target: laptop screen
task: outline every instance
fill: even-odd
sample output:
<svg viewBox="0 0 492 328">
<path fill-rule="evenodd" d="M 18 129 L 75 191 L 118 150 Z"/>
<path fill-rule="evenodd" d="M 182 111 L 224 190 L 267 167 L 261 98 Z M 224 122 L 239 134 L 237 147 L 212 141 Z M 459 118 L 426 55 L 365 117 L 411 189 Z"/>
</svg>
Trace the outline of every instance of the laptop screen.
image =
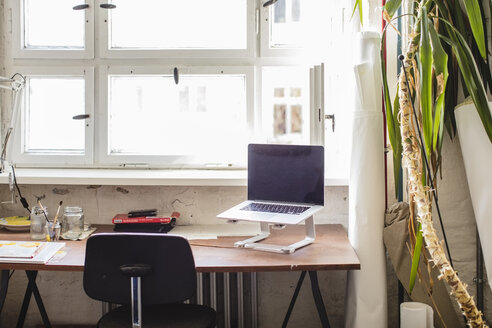
<svg viewBox="0 0 492 328">
<path fill-rule="evenodd" d="M 248 147 L 248 200 L 279 201 L 293 203 L 305 203 L 319 205 L 324 205 L 324 148 L 320 146 L 292 145 L 260 144 L 250 144 Z"/>
</svg>

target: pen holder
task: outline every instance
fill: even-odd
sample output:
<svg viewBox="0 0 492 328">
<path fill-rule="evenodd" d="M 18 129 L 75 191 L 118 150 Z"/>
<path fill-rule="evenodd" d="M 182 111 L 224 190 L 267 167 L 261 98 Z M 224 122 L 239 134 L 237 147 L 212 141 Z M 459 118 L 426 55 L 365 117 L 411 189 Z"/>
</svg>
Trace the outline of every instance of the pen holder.
<svg viewBox="0 0 492 328">
<path fill-rule="evenodd" d="M 47 221 L 46 228 L 47 232 L 46 233 L 46 237 L 47 241 L 58 241 L 60 237 L 61 229 L 60 221 L 55 223 L 53 221 L 49 221 L 48 223 Z"/>
</svg>

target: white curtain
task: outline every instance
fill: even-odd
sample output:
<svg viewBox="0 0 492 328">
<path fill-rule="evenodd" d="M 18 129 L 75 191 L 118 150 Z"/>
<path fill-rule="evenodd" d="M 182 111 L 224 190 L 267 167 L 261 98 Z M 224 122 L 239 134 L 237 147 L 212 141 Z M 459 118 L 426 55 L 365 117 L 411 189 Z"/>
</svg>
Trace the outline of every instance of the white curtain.
<svg viewBox="0 0 492 328">
<path fill-rule="evenodd" d="M 356 109 L 354 113 L 352 135 L 351 162 L 349 184 L 349 220 L 348 237 L 358 256 L 361 263 L 361 269 L 348 272 L 345 327 L 350 328 L 370 328 L 387 327 L 387 300 L 385 258 L 383 239 L 384 217 L 384 155 L 383 122 L 381 108 L 381 82 L 379 58 L 380 36 L 375 32 L 361 32 L 359 37 L 354 69 L 357 83 L 356 98 Z"/>
</svg>

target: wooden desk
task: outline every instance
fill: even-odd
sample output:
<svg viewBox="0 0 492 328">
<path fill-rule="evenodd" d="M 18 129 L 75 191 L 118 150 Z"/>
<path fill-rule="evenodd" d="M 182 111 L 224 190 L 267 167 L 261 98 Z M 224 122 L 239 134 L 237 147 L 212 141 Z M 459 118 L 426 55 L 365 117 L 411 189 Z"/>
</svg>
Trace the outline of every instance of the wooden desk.
<svg viewBox="0 0 492 328">
<path fill-rule="evenodd" d="M 328 321 L 318 285 L 316 271 L 321 270 L 360 270 L 360 263 L 355 252 L 349 242 L 345 231 L 341 225 L 317 225 L 315 242 L 290 254 L 279 254 L 248 249 L 234 247 L 234 242 L 244 239 L 244 236 L 230 237 L 222 237 L 212 240 L 190 240 L 195 260 L 196 270 L 200 272 L 263 272 L 286 271 L 302 271 L 299 281 L 284 322 L 284 326 L 286 325 L 306 273 L 309 272 L 313 294 L 323 326 L 329 327 Z M 31 287 L 41 312 L 45 312 L 35 282 L 37 271 L 83 271 L 84 267 L 86 241 L 64 241 L 67 245 L 62 249 L 68 253 L 58 261 L 45 264 L 38 264 L 0 263 L 0 269 L 3 273 L 0 294 L 0 312 L 6 293 L 9 270 L 25 270 L 30 282 L 28 289 Z M 273 244 L 288 244 L 297 240 L 305 234 L 303 226 L 289 226 L 281 230 L 273 230 L 272 235 L 264 241 Z M 29 233 L 16 233 L 0 231 L 0 240 L 29 240 Z M 97 229 L 95 233 L 112 232 L 112 225 L 96 225 Z M 27 303 L 26 312 L 31 294 L 27 292 L 23 303 Z M 51 327 L 46 317 L 45 326 Z"/>
<path fill-rule="evenodd" d="M 352 247 L 349 242 L 345 231 L 341 225 L 316 225 L 316 239 L 314 243 L 291 254 L 278 254 L 234 247 L 234 241 L 243 240 L 245 236 L 231 237 L 220 237 L 215 240 L 190 240 L 195 260 L 196 270 L 200 272 L 252 272 L 332 270 L 360 270 L 360 263 Z M 34 270 L 41 271 L 83 271 L 84 266 L 86 241 L 76 241 L 62 240 L 67 243 L 64 249 L 67 253 L 60 261 L 43 264 L 26 264 L 0 263 L 0 269 Z M 286 244 L 305 234 L 302 226 L 291 226 L 281 230 L 273 230 L 271 235 L 266 241 L 270 243 Z M 29 240 L 29 233 L 14 233 L 0 230 L 0 240 Z M 98 228 L 95 233 L 112 232 L 112 225 L 94 225 Z"/>
</svg>

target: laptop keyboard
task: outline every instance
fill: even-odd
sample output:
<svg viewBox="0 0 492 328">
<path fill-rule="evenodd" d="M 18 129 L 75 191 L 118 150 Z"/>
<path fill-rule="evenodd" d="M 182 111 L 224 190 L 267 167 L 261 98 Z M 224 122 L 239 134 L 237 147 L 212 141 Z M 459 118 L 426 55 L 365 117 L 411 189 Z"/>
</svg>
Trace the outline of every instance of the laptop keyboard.
<svg viewBox="0 0 492 328">
<path fill-rule="evenodd" d="M 291 214 L 298 215 L 304 212 L 310 208 L 306 206 L 297 206 L 277 204 L 254 203 L 250 203 L 250 204 L 240 209 L 243 210 L 261 212 L 277 213 L 286 214 Z"/>
</svg>

